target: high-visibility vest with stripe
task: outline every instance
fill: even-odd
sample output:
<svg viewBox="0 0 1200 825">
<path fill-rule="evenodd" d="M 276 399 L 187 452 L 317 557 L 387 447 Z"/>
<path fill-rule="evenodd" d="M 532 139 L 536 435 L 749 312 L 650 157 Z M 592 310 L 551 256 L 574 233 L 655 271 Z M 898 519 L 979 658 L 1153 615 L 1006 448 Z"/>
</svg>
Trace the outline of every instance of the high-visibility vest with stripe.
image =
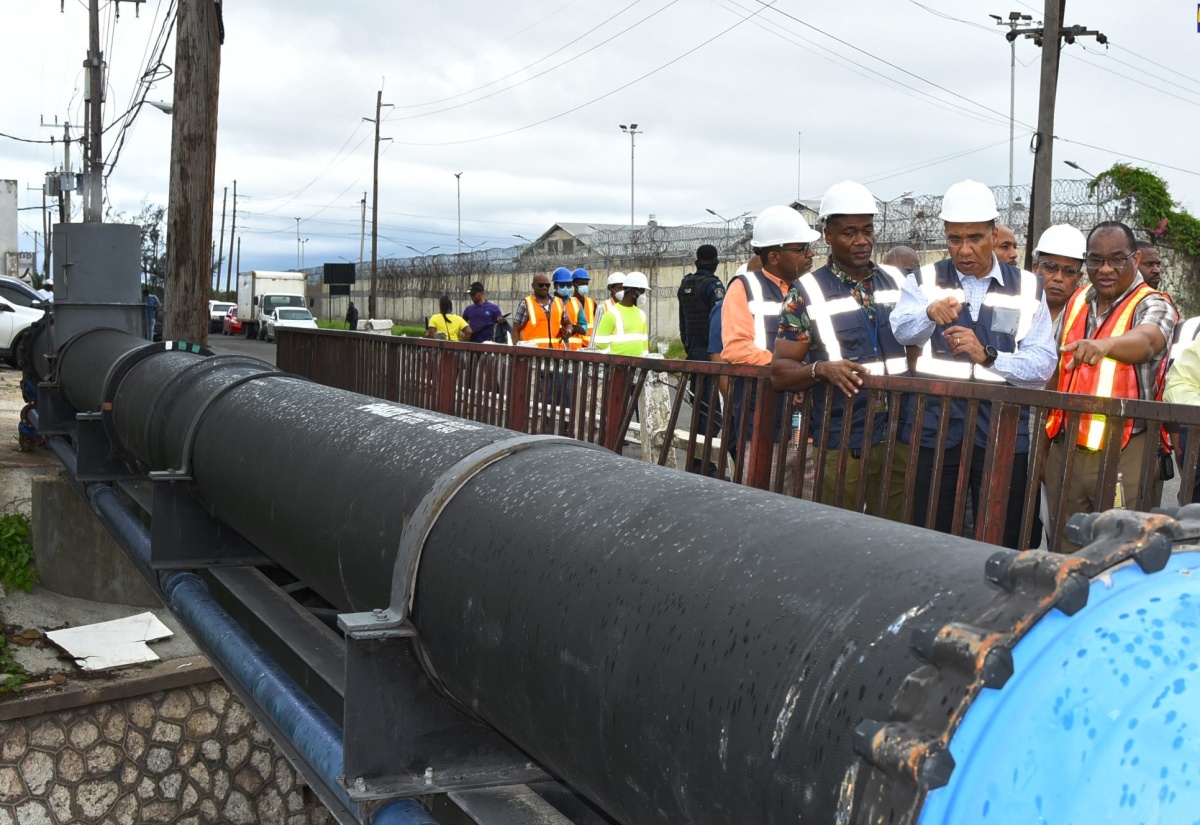
<svg viewBox="0 0 1200 825">
<path fill-rule="evenodd" d="M 890 326 L 890 313 L 899 299 L 903 274 L 893 267 L 877 266 L 870 275 L 874 287 L 873 300 L 875 319 L 872 324 L 848 285 L 827 265 L 800 277 L 795 287 L 805 301 L 805 309 L 816 333 L 807 358 L 808 362 L 849 360 L 864 366 L 874 375 L 907 375 L 905 347 L 896 340 Z M 821 447 L 832 449 L 840 447 L 846 398 L 840 391 L 831 391 L 823 385 L 812 389 L 813 408 L 810 418 L 810 433 Z M 851 449 L 861 449 L 866 427 L 868 393 L 861 393 L 854 398 L 850 434 Z M 870 443 L 879 443 L 883 440 L 887 417 L 885 408 L 872 422 Z M 829 430 L 825 438 L 819 438 L 826 400 L 831 397 L 832 401 Z"/>
<path fill-rule="evenodd" d="M 762 270 L 740 274 L 736 278 L 742 282 L 746 292 L 748 308 L 754 322 L 755 338 L 754 343 L 757 348 L 773 352 L 778 328 L 779 316 L 783 306 L 783 293 L 777 284 L 763 273 Z"/>
<path fill-rule="evenodd" d="M 1196 316 L 1176 325 L 1168 360 L 1168 366 L 1176 360 L 1186 348 L 1190 346 L 1200 332 L 1200 316 Z"/>
<path fill-rule="evenodd" d="M 563 303 L 557 295 L 553 299 L 548 313 L 535 299 L 531 294 L 525 298 L 528 320 L 521 331 L 521 341 L 531 342 L 542 348 L 565 348 L 560 338 L 563 309 Z"/>
<path fill-rule="evenodd" d="M 611 312 L 606 312 L 605 317 L 613 317 L 614 329 L 609 335 L 596 334 L 595 345 L 600 351 L 618 355 L 631 355 L 640 356 L 648 354 L 648 333 L 645 313 L 638 307 L 626 307 L 618 305 L 613 308 Z M 637 313 L 639 330 L 632 327 L 627 329 L 625 325 L 625 313 L 632 311 Z"/>
<path fill-rule="evenodd" d="M 1014 353 L 1031 329 L 1034 317 L 1043 303 L 1041 281 L 1033 273 L 996 261 L 1003 283 L 998 283 L 989 275 L 989 285 L 976 320 L 972 319 L 963 289 L 951 258 L 924 267 L 915 274 L 917 283 L 930 302 L 952 295 L 964 305 L 956 322 L 949 325 L 938 325 L 920 353 L 915 366 L 917 375 L 928 378 L 975 381 L 1003 384 L 1005 380 L 998 372 L 974 363 L 965 355 L 955 355 L 942 332 L 949 326 L 971 327 L 982 346 L 991 346 L 1001 353 Z M 941 441 L 949 447 L 960 444 L 964 436 L 967 402 L 963 399 L 953 400 L 948 429 L 943 435 L 940 431 L 941 400 L 931 396 L 927 401 L 922 427 L 921 446 L 933 448 Z M 979 405 L 974 440 L 976 447 L 985 448 L 990 425 L 990 403 L 984 402 Z M 1015 454 L 1028 453 L 1029 444 L 1028 409 L 1023 408 L 1020 416 Z"/>
<path fill-rule="evenodd" d="M 1059 365 L 1058 391 L 1107 398 L 1141 398 L 1136 367 L 1105 357 L 1097 366 L 1075 363 L 1072 353 L 1063 353 Z M 1147 297 L 1157 292 L 1144 282 L 1131 292 L 1118 306 L 1113 308 L 1105 321 L 1089 339 L 1101 340 L 1122 335 L 1131 329 L 1136 308 Z M 1088 338 L 1086 331 L 1089 307 L 1088 296 L 1091 286 L 1083 286 L 1078 289 L 1066 306 L 1060 346 L 1064 346 Z M 1076 445 L 1097 452 L 1105 446 L 1106 415 L 1081 414 L 1079 430 L 1076 437 Z M 1055 409 L 1048 413 L 1046 428 L 1049 437 L 1056 438 L 1065 423 L 1065 411 Z M 1134 423 L 1134 419 L 1125 419 L 1122 439 L 1122 450 L 1129 443 Z M 1161 364 L 1153 399 L 1160 400 L 1166 364 L 1165 358 Z M 1069 357 L 1072 367 L 1066 367 Z"/>
<path fill-rule="evenodd" d="M 569 347 L 573 350 L 581 349 L 588 344 L 593 328 L 596 305 L 594 299 L 588 296 L 570 298 L 564 305 L 564 311 L 568 318 L 577 330 L 569 339 Z M 581 326 L 580 321 L 581 316 L 586 322 L 587 334 L 580 333 Z"/>
</svg>

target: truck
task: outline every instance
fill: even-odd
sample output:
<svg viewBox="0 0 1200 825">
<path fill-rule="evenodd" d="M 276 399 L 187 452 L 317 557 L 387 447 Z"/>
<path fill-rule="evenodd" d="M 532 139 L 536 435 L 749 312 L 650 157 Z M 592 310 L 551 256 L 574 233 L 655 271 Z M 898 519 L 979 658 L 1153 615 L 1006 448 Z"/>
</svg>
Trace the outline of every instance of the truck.
<svg viewBox="0 0 1200 825">
<path fill-rule="evenodd" d="M 246 337 L 265 340 L 266 327 L 265 320 L 278 307 L 306 307 L 305 295 L 306 275 L 301 272 L 287 272 L 254 270 L 238 274 L 237 304 L 238 316 L 242 321 Z"/>
</svg>

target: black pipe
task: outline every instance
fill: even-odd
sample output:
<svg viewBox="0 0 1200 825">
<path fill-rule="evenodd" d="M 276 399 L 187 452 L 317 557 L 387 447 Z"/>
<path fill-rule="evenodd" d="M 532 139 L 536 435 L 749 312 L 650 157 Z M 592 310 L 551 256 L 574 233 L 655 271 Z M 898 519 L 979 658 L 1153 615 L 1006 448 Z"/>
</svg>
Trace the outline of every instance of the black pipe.
<svg viewBox="0 0 1200 825">
<path fill-rule="evenodd" d="M 946 781 L 953 767 L 945 740 L 979 688 L 1003 686 L 1012 665 L 999 633 L 955 625 L 977 617 L 1019 634 L 1051 607 L 1087 594 L 1089 572 L 1047 555 L 997 556 L 990 546 L 629 460 L 579 444 L 549 440 L 505 456 L 511 432 L 264 372 L 239 360 L 163 357 L 137 363 L 123 378 L 111 414 L 127 449 L 153 468 L 189 463 L 195 494 L 212 513 L 343 611 L 396 606 L 392 587 L 419 558 L 411 615 L 429 672 L 449 694 L 623 823 L 886 821 L 892 785 L 907 802 L 891 811 L 893 821 L 913 821 L 925 792 Z M 417 532 L 421 506 L 435 500 L 428 536 Z M 1140 534 L 1118 549 L 1129 557 L 1154 543 Z M 940 726 L 917 727 L 928 699 Z M 921 671 L 914 645 L 934 669 Z M 77 347 L 63 352 L 64 375 Z"/>
</svg>

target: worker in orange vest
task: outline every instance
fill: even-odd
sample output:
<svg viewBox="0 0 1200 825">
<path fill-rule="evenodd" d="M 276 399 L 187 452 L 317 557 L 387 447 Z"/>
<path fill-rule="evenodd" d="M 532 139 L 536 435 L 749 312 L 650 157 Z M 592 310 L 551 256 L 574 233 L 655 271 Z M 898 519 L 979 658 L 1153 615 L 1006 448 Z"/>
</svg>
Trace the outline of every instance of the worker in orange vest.
<svg viewBox="0 0 1200 825">
<path fill-rule="evenodd" d="M 532 292 L 518 306 L 513 315 L 513 329 L 516 342 L 543 348 L 568 348 L 567 342 L 574 331 L 570 322 L 564 319 L 563 300 L 558 296 L 551 294 L 551 277 L 543 272 L 535 275 L 532 282 Z"/>
<path fill-rule="evenodd" d="M 577 350 L 587 346 L 595 326 L 596 302 L 588 293 L 589 289 L 590 275 L 586 269 L 581 267 L 576 269 L 572 274 L 573 296 L 565 309 L 575 328 L 570 344 L 572 350 Z"/>
<path fill-rule="evenodd" d="M 1085 265 L 1091 283 L 1079 288 L 1066 305 L 1063 317 L 1057 383 L 1057 390 L 1105 398 L 1160 400 L 1165 373 L 1167 350 L 1178 316 L 1169 297 L 1146 284 L 1138 270 L 1140 257 L 1132 231 L 1122 222 L 1106 221 L 1096 225 L 1088 235 Z M 1101 509 L 1096 490 L 1109 433 L 1104 415 L 1081 414 L 1077 432 L 1066 432 L 1064 411 L 1050 410 L 1046 425 L 1051 444 L 1046 466 L 1045 483 L 1052 516 L 1057 511 L 1059 501 L 1065 497 L 1067 515 Z M 1160 427 L 1128 418 L 1124 423 L 1118 471 L 1122 478 L 1122 497 L 1135 506 L 1140 497 L 1141 468 L 1146 450 L 1158 451 L 1165 440 Z M 1145 507 L 1158 506 L 1161 495 L 1161 479 L 1156 480 Z M 1067 454 L 1075 451 L 1069 487 L 1064 487 L 1063 476 Z M 1073 552 L 1079 546 L 1063 539 L 1062 552 Z M 1102 491 L 1106 501 L 1115 491 Z"/>
</svg>

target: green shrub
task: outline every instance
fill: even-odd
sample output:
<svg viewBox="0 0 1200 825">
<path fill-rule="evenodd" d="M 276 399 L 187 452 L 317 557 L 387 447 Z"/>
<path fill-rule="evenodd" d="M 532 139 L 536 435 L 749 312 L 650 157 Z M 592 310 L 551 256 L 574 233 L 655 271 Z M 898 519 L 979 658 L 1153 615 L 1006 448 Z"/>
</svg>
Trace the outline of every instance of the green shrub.
<svg viewBox="0 0 1200 825">
<path fill-rule="evenodd" d="M 10 513 L 0 517 L 0 584 L 6 590 L 19 589 L 27 592 L 31 590 L 38 573 L 33 566 L 33 549 L 29 539 L 29 518 L 21 513 Z"/>
</svg>

